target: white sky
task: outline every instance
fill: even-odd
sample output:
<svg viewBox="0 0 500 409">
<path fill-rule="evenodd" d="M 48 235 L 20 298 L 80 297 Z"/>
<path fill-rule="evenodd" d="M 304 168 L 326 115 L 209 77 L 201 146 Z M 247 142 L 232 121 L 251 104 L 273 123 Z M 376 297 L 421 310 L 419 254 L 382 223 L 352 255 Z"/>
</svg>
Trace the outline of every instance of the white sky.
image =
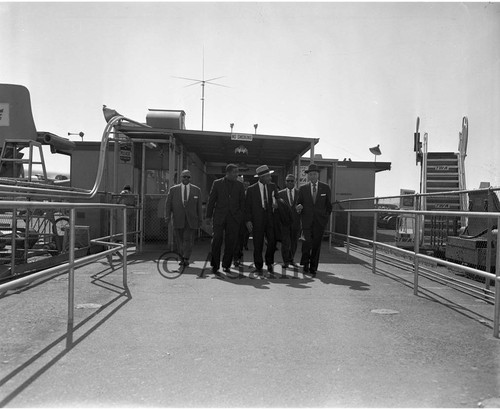
<svg viewBox="0 0 500 409">
<path fill-rule="evenodd" d="M 326 158 L 372 161 L 374 157 L 367 148 L 380 144 L 382 154 L 376 161 L 392 162 L 392 171 L 377 174 L 376 191 L 377 196 L 399 194 L 400 187 L 418 190 L 419 174 L 413 150 L 413 136 L 417 115 L 421 118 L 420 132 L 428 132 L 430 151 L 456 151 L 463 115 L 469 119 L 469 141 L 466 165 L 468 187 L 477 188 L 482 180 L 500 186 L 500 3 L 194 3 L 98 3 L 0 3 L 0 82 L 25 85 L 30 91 L 36 128 L 66 137 L 68 132 L 85 132 L 85 140 L 100 140 L 105 124 L 101 109 L 104 104 L 135 120 L 144 121 L 148 108 L 181 109 L 186 111 L 187 129 L 201 129 L 201 87 L 173 76 L 206 79 L 224 76 L 216 82 L 229 88 L 207 85 L 205 91 L 205 130 L 229 131 L 229 123 L 234 122 L 234 132 L 254 133 L 253 124 L 258 123 L 258 133 L 321 138 L 315 150 Z"/>
</svg>

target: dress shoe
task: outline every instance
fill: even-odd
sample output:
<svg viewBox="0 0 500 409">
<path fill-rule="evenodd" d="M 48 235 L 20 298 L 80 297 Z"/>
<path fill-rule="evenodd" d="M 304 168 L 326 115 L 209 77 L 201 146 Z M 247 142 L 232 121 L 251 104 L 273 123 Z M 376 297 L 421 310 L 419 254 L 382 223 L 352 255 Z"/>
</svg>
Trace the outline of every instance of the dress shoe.
<svg viewBox="0 0 500 409">
<path fill-rule="evenodd" d="M 217 267 L 212 267 L 212 273 L 215 274 L 220 272 L 218 270 L 220 269 Z"/>
<path fill-rule="evenodd" d="M 305 264 L 303 267 L 303 272 L 305 273 L 309 273 L 310 269 L 309 271 L 309 265 Z"/>
<path fill-rule="evenodd" d="M 272 266 L 271 264 L 267 266 L 267 271 L 272 274 L 274 273 L 274 271 L 273 264 Z"/>
<path fill-rule="evenodd" d="M 289 266 L 289 263 L 285 263 L 281 266 L 286 269 L 289 268 L 290 264 Z"/>
<path fill-rule="evenodd" d="M 252 278 L 262 276 L 263 272 L 262 269 L 255 269 L 250 273 L 249 278 Z"/>
<path fill-rule="evenodd" d="M 190 262 L 189 263 L 189 259 L 184 259 L 183 264 L 185 267 L 189 266 Z"/>
<path fill-rule="evenodd" d="M 311 277 L 314 277 L 312 278 L 316 277 L 316 271 L 310 270 L 310 273 Z"/>
<path fill-rule="evenodd" d="M 299 265 L 293 261 L 289 264 L 292 265 L 294 267 L 299 267 Z"/>
<path fill-rule="evenodd" d="M 226 273 L 230 273 L 231 272 L 229 267 L 223 267 L 223 272 Z"/>
</svg>

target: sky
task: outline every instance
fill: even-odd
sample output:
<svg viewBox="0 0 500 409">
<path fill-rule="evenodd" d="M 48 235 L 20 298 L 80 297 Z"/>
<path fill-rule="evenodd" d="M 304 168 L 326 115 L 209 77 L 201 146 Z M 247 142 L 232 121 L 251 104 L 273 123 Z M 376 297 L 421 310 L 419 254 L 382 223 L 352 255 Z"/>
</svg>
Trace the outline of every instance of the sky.
<svg viewBox="0 0 500 409">
<path fill-rule="evenodd" d="M 463 116 L 468 116 L 469 130 L 468 154 L 465 161 L 467 188 L 477 188 L 483 180 L 500 187 L 500 3 L 371 2 L 367 3 L 229 2 L 140 2 L 28 3 L 0 1 L 0 82 L 25 85 L 30 91 L 36 129 L 67 137 L 68 132 L 85 132 L 84 140 L 100 140 L 105 126 L 102 110 L 103 103 L 134 120 L 144 122 L 148 108 L 185 110 L 187 129 L 201 130 L 201 86 L 177 77 L 213 80 L 219 85 L 206 84 L 204 130 L 230 132 L 229 124 L 234 122 L 234 132 L 254 133 L 253 124 L 258 124 L 258 133 L 265 134 L 320 138 L 314 150 L 325 158 L 373 161 L 369 148 L 380 144 L 381 154 L 376 161 L 391 162 L 391 170 L 377 173 L 375 195 L 398 195 L 400 189 L 419 189 L 420 167 L 416 166 L 413 144 L 416 120 L 420 116 L 420 131 L 429 133 L 429 151 L 457 151 Z"/>
</svg>

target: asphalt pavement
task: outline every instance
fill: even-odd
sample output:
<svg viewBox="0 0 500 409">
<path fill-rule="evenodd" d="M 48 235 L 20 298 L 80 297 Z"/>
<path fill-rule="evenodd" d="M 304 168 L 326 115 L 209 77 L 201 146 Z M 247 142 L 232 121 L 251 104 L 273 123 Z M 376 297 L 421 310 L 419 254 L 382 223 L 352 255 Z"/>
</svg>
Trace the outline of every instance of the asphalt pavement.
<svg viewBox="0 0 500 409">
<path fill-rule="evenodd" d="M 363 256 L 346 256 L 345 249 L 324 246 L 317 276 L 312 278 L 298 271 L 286 270 L 287 279 L 281 277 L 281 268 L 276 264 L 277 278 L 250 278 L 251 262 L 247 261 L 241 271 L 234 269 L 231 276 L 213 277 L 207 264 L 208 240 L 197 243 L 192 263 L 178 278 L 170 279 L 159 274 L 156 261 L 162 249 L 150 250 L 138 255 L 129 255 L 128 292 L 122 287 L 122 272 L 118 258 L 114 257 L 111 266 L 106 259 L 77 270 L 75 282 L 75 319 L 72 340 L 67 337 L 68 278 L 63 274 L 0 297 L 0 406 L 9 407 L 498 407 L 500 403 L 500 341 L 494 338 L 492 329 L 493 305 L 424 279 L 419 280 L 424 289 L 416 297 L 413 293 L 411 274 L 387 265 L 375 275 Z M 245 260 L 252 260 L 251 250 L 245 252 Z M 205 267 L 206 278 L 198 278 Z M 282 261 L 277 251 L 276 262 Z"/>
</svg>

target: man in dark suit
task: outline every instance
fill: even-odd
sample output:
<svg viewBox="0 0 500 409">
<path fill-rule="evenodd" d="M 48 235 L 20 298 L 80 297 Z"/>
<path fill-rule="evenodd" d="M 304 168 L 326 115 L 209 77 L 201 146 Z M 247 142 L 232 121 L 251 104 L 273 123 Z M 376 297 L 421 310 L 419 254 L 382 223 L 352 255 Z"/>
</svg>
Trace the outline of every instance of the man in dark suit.
<svg viewBox="0 0 500 409">
<path fill-rule="evenodd" d="M 173 214 L 173 233 L 178 253 L 181 257 L 181 265 L 187 266 L 192 252 L 196 230 L 201 227 L 202 219 L 202 208 L 201 191 L 198 187 L 190 183 L 192 173 L 188 170 L 183 170 L 181 174 L 181 183 L 173 186 L 169 189 L 165 209 L 165 216 L 168 224 Z"/>
<path fill-rule="evenodd" d="M 237 241 L 240 224 L 243 217 L 245 202 L 244 186 L 241 182 L 237 181 L 238 172 L 238 166 L 229 163 L 226 167 L 226 175 L 222 178 L 215 180 L 212 185 L 209 196 L 206 213 L 209 222 L 213 223 L 213 234 L 211 246 L 211 264 L 213 273 L 219 275 L 222 242 L 225 241 L 224 254 L 222 260 L 223 272 L 229 272 Z"/>
<path fill-rule="evenodd" d="M 300 216 L 295 209 L 298 197 L 298 191 L 295 187 L 295 176 L 292 174 L 288 174 L 285 179 L 286 186 L 284 190 L 279 191 L 279 197 L 291 210 L 291 215 L 292 217 L 291 224 L 281 226 L 281 251 L 285 269 L 291 265 L 295 266 L 294 258 L 296 251 L 301 229 L 300 220 Z"/>
<path fill-rule="evenodd" d="M 276 245 L 275 239 L 273 217 L 273 210 L 277 208 L 277 204 L 275 196 L 277 189 L 275 184 L 271 182 L 273 171 L 269 169 L 267 165 L 262 165 L 257 168 L 255 177 L 259 178 L 258 182 L 248 187 L 246 195 L 245 208 L 245 218 L 247 227 L 250 233 L 252 233 L 254 251 L 253 253 L 255 269 L 254 273 L 261 275 L 264 261 L 262 255 L 265 239 L 267 244 L 265 255 L 265 262 L 267 266 L 267 270 L 271 275 L 273 274 L 274 254 Z"/>
<path fill-rule="evenodd" d="M 302 231 L 305 239 L 302 246 L 302 254 L 300 264 L 303 265 L 304 273 L 310 273 L 314 278 L 318 267 L 322 238 L 332 209 L 331 198 L 331 191 L 328 185 L 319 181 L 319 167 L 315 164 L 310 164 L 306 171 L 309 182 L 299 188 L 296 210 L 301 214 Z"/>
</svg>

